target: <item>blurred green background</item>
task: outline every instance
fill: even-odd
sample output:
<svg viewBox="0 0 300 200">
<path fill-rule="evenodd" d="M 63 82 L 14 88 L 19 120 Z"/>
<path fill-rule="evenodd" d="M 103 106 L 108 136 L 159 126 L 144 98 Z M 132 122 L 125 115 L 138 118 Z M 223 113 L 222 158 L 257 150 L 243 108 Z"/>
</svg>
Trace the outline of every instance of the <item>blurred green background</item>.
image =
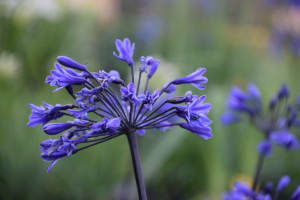
<svg viewBox="0 0 300 200">
<path fill-rule="evenodd" d="M 20 199 L 24 200 L 43 199 L 88 199 L 133 200 L 137 197 L 129 149 L 126 138 L 121 137 L 88 149 L 71 157 L 61 159 L 49 173 L 47 173 L 48 164 L 40 158 L 39 142 L 50 138 L 36 127 L 30 128 L 26 126 L 31 111 L 27 104 L 41 105 L 43 101 L 51 104 L 62 103 L 72 103 L 72 98 L 63 90 L 53 93 L 54 88 L 44 83 L 45 77 L 49 75 L 58 54 L 68 56 L 81 63 L 89 62 L 89 70 L 94 71 L 115 69 L 119 71 L 124 79 L 129 76 L 129 67 L 113 57 L 112 52 L 116 51 L 114 43 L 115 39 L 123 39 L 127 37 L 136 44 L 134 58 L 137 71 L 140 56 L 152 55 L 161 61 L 158 71 L 150 81 L 151 89 L 161 88 L 165 82 L 191 73 L 199 67 L 207 68 L 206 76 L 209 80 L 204 91 L 200 91 L 189 85 L 179 86 L 176 93 L 181 95 L 190 90 L 199 95 L 207 95 L 207 101 L 213 105 L 209 116 L 213 121 L 212 128 L 214 137 L 206 141 L 189 132 L 176 128 L 164 132 L 150 131 L 144 136 L 138 136 L 142 165 L 149 199 L 166 200 L 199 200 L 205 197 L 215 200 L 219 199 L 222 192 L 229 189 L 233 181 L 240 178 L 252 179 L 257 160 L 256 143 L 264 138 L 257 130 L 245 123 L 222 127 L 219 122 L 219 117 L 225 109 L 224 105 L 229 89 L 233 84 L 244 88 L 248 82 L 254 82 L 261 91 L 266 106 L 270 97 L 277 91 L 282 82 L 286 82 L 291 89 L 291 100 L 299 93 L 300 58 L 298 41 L 300 37 L 300 9 L 293 5 L 273 0 L 254 0 L 250 1 L 228 0 L 70 0 L 1 0 L 0 5 L 0 106 L 0 199 Z M 287 199 L 300 183 L 300 151 L 285 152 L 282 148 L 275 147 L 273 155 L 264 163 L 261 179 L 261 186 L 270 180 L 276 183 L 282 175 L 290 175 L 292 179 L 289 187 L 282 192 L 281 199 Z"/>
</svg>

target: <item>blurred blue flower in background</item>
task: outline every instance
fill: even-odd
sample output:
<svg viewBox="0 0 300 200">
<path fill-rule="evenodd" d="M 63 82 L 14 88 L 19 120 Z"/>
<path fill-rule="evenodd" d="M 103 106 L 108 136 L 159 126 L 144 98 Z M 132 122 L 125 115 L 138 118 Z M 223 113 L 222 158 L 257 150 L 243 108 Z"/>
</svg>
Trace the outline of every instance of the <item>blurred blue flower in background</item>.
<svg viewBox="0 0 300 200">
<path fill-rule="evenodd" d="M 258 150 L 260 154 L 267 156 L 271 155 L 272 150 L 271 141 L 283 147 L 288 150 L 293 149 L 297 149 L 299 145 L 298 139 L 293 134 L 289 132 L 290 126 L 297 126 L 297 113 L 300 111 L 296 101 L 295 105 L 287 102 L 290 94 L 289 89 L 286 84 L 283 84 L 276 95 L 270 99 L 268 112 L 264 113 L 261 106 L 262 100 L 260 92 L 256 86 L 253 83 L 249 84 L 247 93 L 237 87 L 234 87 L 230 90 L 227 102 L 227 111 L 221 116 L 221 124 L 226 125 L 240 121 L 245 120 L 245 116 L 249 118 L 251 123 L 255 125 L 265 136 L 265 140 L 258 144 Z"/>
</svg>

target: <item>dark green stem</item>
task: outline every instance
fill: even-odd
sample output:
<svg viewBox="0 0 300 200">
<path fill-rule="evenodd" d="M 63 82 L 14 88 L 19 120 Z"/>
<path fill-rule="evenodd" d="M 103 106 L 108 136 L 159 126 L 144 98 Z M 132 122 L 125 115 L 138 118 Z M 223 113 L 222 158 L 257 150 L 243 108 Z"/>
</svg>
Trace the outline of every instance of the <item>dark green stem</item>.
<svg viewBox="0 0 300 200">
<path fill-rule="evenodd" d="M 128 141 L 131 153 L 133 166 L 134 170 L 135 178 L 138 192 L 139 200 L 147 200 L 146 191 L 144 182 L 142 172 L 141 164 L 139 154 L 137 139 L 135 130 L 128 132 L 127 135 Z"/>
</svg>

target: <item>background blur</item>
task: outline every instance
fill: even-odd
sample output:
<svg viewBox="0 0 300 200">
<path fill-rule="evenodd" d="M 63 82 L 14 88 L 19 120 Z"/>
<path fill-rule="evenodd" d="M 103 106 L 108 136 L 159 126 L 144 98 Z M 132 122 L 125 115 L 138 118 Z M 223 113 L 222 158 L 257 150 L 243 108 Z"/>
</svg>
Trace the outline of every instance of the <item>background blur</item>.
<svg viewBox="0 0 300 200">
<path fill-rule="evenodd" d="M 300 66 L 300 1 L 273 0 L 140 0 L 0 0 L 0 7 L 0 167 L 0 199 L 20 199 L 24 200 L 43 199 L 87 199 L 134 200 L 137 196 L 128 144 L 124 136 L 91 148 L 68 158 L 62 158 L 48 174 L 48 164 L 40 158 L 39 142 L 50 138 L 36 127 L 30 128 L 26 126 L 31 111 L 27 105 L 29 102 L 40 106 L 44 100 L 51 104 L 72 102 L 72 98 L 63 90 L 53 94 L 54 88 L 44 83 L 45 77 L 49 75 L 58 54 L 68 56 L 81 63 L 89 62 L 89 70 L 94 71 L 115 69 L 121 73 L 121 77 L 128 77 L 130 67 L 113 57 L 112 53 L 115 49 L 115 39 L 123 39 L 127 37 L 137 45 L 134 55 L 137 70 L 139 57 L 150 55 L 161 61 L 160 67 L 150 82 L 152 89 L 161 88 L 165 82 L 191 73 L 199 67 L 207 68 L 206 76 L 209 80 L 204 91 L 200 91 L 189 85 L 178 86 L 177 94 L 183 95 L 188 89 L 199 95 L 207 95 L 207 101 L 213 105 L 209 117 L 214 121 L 212 128 L 214 137 L 206 141 L 189 132 L 176 128 L 164 132 L 154 131 L 138 137 L 145 180 L 149 199 L 166 200 L 198 200 L 207 197 L 213 200 L 219 199 L 222 192 L 230 188 L 233 181 L 237 179 L 250 179 L 254 172 L 257 158 L 256 145 L 263 137 L 257 130 L 245 123 L 236 124 L 228 127 L 222 127 L 219 122 L 219 117 L 225 109 L 224 104 L 231 85 L 237 85 L 244 88 L 248 82 L 254 82 L 261 91 L 266 106 L 270 98 L 278 89 L 282 82 L 286 82 L 291 89 L 291 101 L 300 91 L 299 84 Z M 262 186 L 270 179 L 275 184 L 281 176 L 286 174 L 292 177 L 290 186 L 282 192 L 282 199 L 287 199 L 300 183 L 300 151 L 287 152 L 276 146 L 273 154 L 264 164 L 261 179 Z"/>
</svg>

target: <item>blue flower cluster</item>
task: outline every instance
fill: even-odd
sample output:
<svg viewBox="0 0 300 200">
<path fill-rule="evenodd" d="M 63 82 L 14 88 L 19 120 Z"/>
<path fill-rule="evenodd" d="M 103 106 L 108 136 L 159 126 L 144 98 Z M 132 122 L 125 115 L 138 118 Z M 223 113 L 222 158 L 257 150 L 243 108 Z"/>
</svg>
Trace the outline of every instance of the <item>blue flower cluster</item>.
<svg viewBox="0 0 300 200">
<path fill-rule="evenodd" d="M 300 128 L 300 118 L 296 118 L 300 108 L 300 94 L 296 99 L 295 103 L 288 103 L 288 100 L 290 92 L 286 84 L 283 84 L 275 96 L 271 98 L 267 112 L 262 112 L 262 100 L 260 92 L 254 84 L 249 84 L 247 92 L 245 92 L 241 89 L 237 87 L 234 87 L 230 90 L 227 102 L 227 111 L 222 115 L 221 120 L 222 124 L 226 125 L 243 120 L 248 117 L 253 124 L 265 135 L 265 139 L 258 144 L 258 150 L 261 155 L 268 156 L 272 154 L 272 142 L 283 147 L 288 150 L 293 149 L 298 149 L 299 143 L 298 139 L 289 131 L 292 126 Z"/>
<path fill-rule="evenodd" d="M 203 75 L 207 69 L 200 68 L 190 75 L 167 82 L 161 89 L 157 89 L 152 93 L 147 90 L 149 81 L 158 69 L 159 65 L 159 60 L 154 60 L 152 56 L 140 57 L 140 63 L 138 84 L 134 84 L 133 56 L 135 47 L 127 38 L 122 41 L 117 39 L 115 44 L 119 54 L 113 53 L 116 58 L 130 66 L 132 74 L 132 82 L 127 85 L 127 87 L 117 71 L 112 70 L 108 73 L 104 71 L 94 72 L 90 72 L 87 67 L 87 63 L 83 65 L 76 62 L 70 58 L 63 56 L 57 57 L 58 63 L 55 63 L 55 70 L 51 70 L 51 76 L 46 77 L 46 83 L 56 87 L 55 92 L 65 87 L 68 92 L 75 100 L 74 104 L 62 105 L 58 104 L 55 106 L 45 103 L 40 107 L 30 104 L 28 105 L 32 110 L 28 126 L 36 126 L 41 124 L 45 133 L 49 135 L 54 135 L 63 134 L 57 139 L 50 139 L 42 142 L 40 146 L 42 159 L 46 161 L 51 161 L 48 172 L 59 159 L 63 157 L 72 155 L 84 149 L 128 133 L 134 130 L 141 135 L 145 135 L 146 129 L 159 129 L 164 131 L 175 126 L 179 126 L 192 132 L 198 136 L 207 139 L 212 138 L 211 129 L 209 126 L 212 122 L 207 116 L 211 108 L 210 103 L 203 103 L 206 97 L 194 95 L 189 91 L 183 96 L 179 96 L 171 97 L 164 101 L 158 99 L 165 93 L 171 94 L 176 92 L 176 86 L 183 84 L 191 84 L 201 90 L 206 88 L 202 85 L 208 81 Z M 64 123 L 48 123 L 52 120 L 63 117 L 63 115 L 74 119 Z M 143 91 L 139 89 L 143 73 L 147 74 L 146 81 L 146 85 Z M 120 93 L 118 94 L 110 87 L 111 83 L 120 86 Z M 84 87 L 74 94 L 72 85 L 80 85 Z M 101 118 L 103 120 L 97 121 L 91 119 L 91 114 Z M 186 122 L 173 123 L 174 119 L 184 119 Z M 166 110 L 164 107 L 165 103 L 171 105 Z"/>
<path fill-rule="evenodd" d="M 225 192 L 222 196 L 222 200 L 244 200 L 248 199 L 255 200 L 277 200 L 280 192 L 281 191 L 286 187 L 287 187 L 290 181 L 290 177 L 288 176 L 283 176 L 279 181 L 277 185 L 276 189 L 273 193 L 273 185 L 270 181 L 267 185 L 264 191 L 261 191 L 257 192 L 253 190 L 245 183 L 241 182 L 237 182 L 234 184 L 234 188 L 229 192 Z M 291 195 L 290 200 L 300 200 L 300 186 L 298 186 L 296 190 L 292 196 Z"/>
</svg>

